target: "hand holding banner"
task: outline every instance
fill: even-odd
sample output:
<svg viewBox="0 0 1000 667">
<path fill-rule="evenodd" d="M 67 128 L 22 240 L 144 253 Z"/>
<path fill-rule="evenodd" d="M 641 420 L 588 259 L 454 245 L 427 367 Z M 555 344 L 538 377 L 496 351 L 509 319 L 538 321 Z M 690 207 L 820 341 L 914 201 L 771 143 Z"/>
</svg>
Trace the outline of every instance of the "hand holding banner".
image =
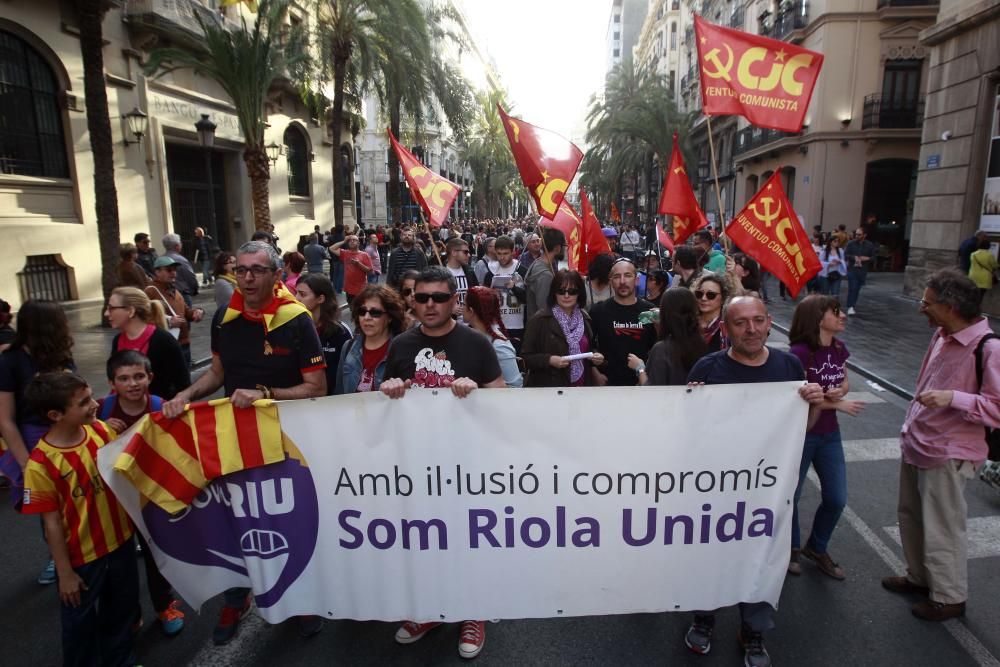
<svg viewBox="0 0 1000 667">
<path fill-rule="evenodd" d="M 433 172 L 423 165 L 413 154 L 398 143 L 391 130 L 387 129 L 391 144 L 398 158 L 413 198 L 420 204 L 431 227 L 438 228 L 447 220 L 451 206 L 462 188 L 458 185 Z"/>
</svg>

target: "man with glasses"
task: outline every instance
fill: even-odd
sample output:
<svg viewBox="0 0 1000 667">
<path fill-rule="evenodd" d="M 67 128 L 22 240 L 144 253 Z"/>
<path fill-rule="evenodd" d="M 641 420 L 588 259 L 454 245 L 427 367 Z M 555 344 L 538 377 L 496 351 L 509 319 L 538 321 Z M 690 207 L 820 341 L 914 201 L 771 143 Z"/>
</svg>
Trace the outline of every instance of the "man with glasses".
<svg viewBox="0 0 1000 667">
<path fill-rule="evenodd" d="M 856 314 L 855 308 L 861 289 L 865 285 L 866 278 L 876 252 L 876 247 L 871 241 L 867 240 L 867 233 L 863 227 L 859 227 L 855 232 L 854 239 L 848 242 L 845 251 L 845 259 L 847 266 L 848 281 L 847 314 L 852 316 Z"/>
<path fill-rule="evenodd" d="M 650 349 L 657 340 L 653 325 L 644 325 L 640 320 L 641 314 L 652 309 L 654 305 L 636 296 L 637 270 L 631 260 L 623 257 L 616 260 L 611 269 L 609 279 L 612 291 L 612 298 L 594 304 L 589 311 L 598 343 L 598 349 L 607 361 L 595 375 L 596 383 L 600 386 L 635 386 L 638 382 L 638 377 L 645 369 L 644 363 Z M 643 361 L 642 365 L 634 370 L 629 368 L 628 359 L 631 353 Z"/>
<path fill-rule="evenodd" d="M 468 242 L 457 236 L 448 241 L 446 246 L 447 254 L 446 268 L 455 279 L 457 287 L 457 297 L 454 313 L 461 322 L 464 310 L 465 298 L 468 288 L 480 285 L 473 270 L 469 265 L 470 259 L 470 246 Z"/>
<path fill-rule="evenodd" d="M 457 323 L 450 317 L 458 298 L 455 277 L 448 269 L 431 265 L 416 277 L 414 291 L 415 313 L 421 325 L 396 336 L 391 342 L 380 391 L 391 398 L 402 398 L 409 388 L 450 388 L 455 397 L 464 398 L 477 388 L 502 388 L 507 387 L 496 354 L 489 338 L 471 328 Z M 483 620 L 469 620 L 462 623 L 458 649 L 462 658 L 472 658 L 479 654 L 485 641 L 485 626 Z M 401 626 L 394 637 L 398 643 L 407 644 L 415 642 L 441 623 L 437 622 L 420 623 L 409 621 Z"/>
<path fill-rule="evenodd" d="M 239 288 L 226 308 L 220 308 L 213 318 L 211 336 L 212 361 L 209 369 L 190 386 L 162 405 L 163 414 L 169 418 L 179 416 L 190 401 L 210 396 L 222 386 L 235 407 L 246 408 L 259 399 L 289 400 L 325 396 L 326 392 L 326 366 L 322 349 L 311 314 L 278 281 L 278 253 L 271 244 L 261 241 L 251 241 L 238 248 L 236 272 Z M 234 588 L 224 592 L 225 602 L 212 638 L 216 645 L 226 644 L 235 636 L 239 623 L 251 609 L 250 589 Z M 323 627 L 320 617 L 299 617 L 299 631 L 302 636 L 313 636 Z"/>
<path fill-rule="evenodd" d="M 408 271 L 413 270 L 418 272 L 427 267 L 426 255 L 416 247 L 413 227 L 405 227 L 400 234 L 400 243 L 391 253 L 388 260 L 388 267 L 386 271 L 386 285 L 399 290 L 402 280 L 402 276 Z"/>
</svg>

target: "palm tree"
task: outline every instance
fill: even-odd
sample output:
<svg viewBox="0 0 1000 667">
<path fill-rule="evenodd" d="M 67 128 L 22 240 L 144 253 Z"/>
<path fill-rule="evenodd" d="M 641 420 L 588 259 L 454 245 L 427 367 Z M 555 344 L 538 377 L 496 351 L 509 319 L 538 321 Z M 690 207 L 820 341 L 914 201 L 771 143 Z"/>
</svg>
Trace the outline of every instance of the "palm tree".
<svg viewBox="0 0 1000 667">
<path fill-rule="evenodd" d="M 250 180 L 255 229 L 265 229 L 271 225 L 269 201 L 269 160 L 265 151 L 264 136 L 266 126 L 264 104 L 268 92 L 277 79 L 287 76 L 306 59 L 306 35 L 301 29 L 285 22 L 289 0 L 260 0 L 252 27 L 243 20 L 242 29 L 230 30 L 223 26 L 204 21 L 195 13 L 203 33 L 200 49 L 161 48 L 151 51 L 146 67 L 147 73 L 161 75 L 181 69 L 193 69 L 218 83 L 228 94 L 235 108 L 245 143 L 243 156 Z"/>
<path fill-rule="evenodd" d="M 496 90 L 476 95 L 477 105 L 468 140 L 460 149 L 460 156 L 469 166 L 473 173 L 475 185 L 474 190 L 479 217 L 497 216 L 502 198 L 513 197 L 514 192 L 527 194 L 520 182 L 497 105 L 507 105 L 504 91 Z"/>
</svg>

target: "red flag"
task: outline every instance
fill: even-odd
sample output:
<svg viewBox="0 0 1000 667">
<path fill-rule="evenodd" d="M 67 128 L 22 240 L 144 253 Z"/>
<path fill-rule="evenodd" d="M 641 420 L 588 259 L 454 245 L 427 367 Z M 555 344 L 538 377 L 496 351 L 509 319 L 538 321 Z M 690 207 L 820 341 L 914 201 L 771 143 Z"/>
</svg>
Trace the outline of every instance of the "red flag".
<svg viewBox="0 0 1000 667">
<path fill-rule="evenodd" d="M 621 216 L 619 211 L 616 205 L 613 201 L 610 205 L 611 211 L 611 220 L 615 222 L 621 222 Z"/>
<path fill-rule="evenodd" d="M 392 146 L 396 153 L 412 196 L 421 206 L 430 225 L 435 228 L 439 227 L 447 220 L 451 206 L 461 190 L 460 186 L 431 171 L 420 162 L 413 154 L 398 143 L 391 130 L 387 129 Z"/>
<path fill-rule="evenodd" d="M 800 131 L 824 57 L 820 54 L 785 42 L 711 24 L 696 15 L 695 22 L 703 111 L 707 115 L 741 115 L 757 126 L 792 132 Z"/>
<path fill-rule="evenodd" d="M 762 267 L 773 274 L 788 287 L 794 298 L 806 283 L 821 270 L 821 263 L 810 242 L 781 185 L 779 168 L 726 228 L 726 233 L 740 249 L 758 261 Z"/>
<path fill-rule="evenodd" d="M 708 226 L 708 222 L 698 203 L 690 183 L 679 145 L 677 133 L 674 133 L 671 159 L 659 201 L 658 214 L 669 214 L 673 216 L 673 243 L 683 244 L 694 231 Z"/>
<path fill-rule="evenodd" d="M 603 233 L 601 226 L 595 214 L 584 189 L 580 187 L 581 208 L 583 223 L 583 249 L 578 270 L 585 275 L 588 271 L 590 262 L 598 255 L 603 253 L 611 254 L 612 252 L 607 240 Z"/>
<path fill-rule="evenodd" d="M 658 222 L 656 225 L 657 237 L 659 243 L 670 251 L 672 255 L 674 251 L 675 246 L 674 242 L 663 227 Z"/>
<path fill-rule="evenodd" d="M 566 258 L 569 270 L 578 270 L 582 251 L 582 242 L 583 222 L 568 202 L 562 200 L 554 218 L 550 220 L 543 217 L 539 218 L 538 225 L 553 228 L 562 231 L 566 238 Z"/>
<path fill-rule="evenodd" d="M 549 219 L 554 218 L 583 158 L 583 153 L 571 142 L 557 134 L 518 119 L 511 118 L 498 103 L 498 108 L 514 159 L 524 184 L 535 201 L 539 214 Z"/>
</svg>

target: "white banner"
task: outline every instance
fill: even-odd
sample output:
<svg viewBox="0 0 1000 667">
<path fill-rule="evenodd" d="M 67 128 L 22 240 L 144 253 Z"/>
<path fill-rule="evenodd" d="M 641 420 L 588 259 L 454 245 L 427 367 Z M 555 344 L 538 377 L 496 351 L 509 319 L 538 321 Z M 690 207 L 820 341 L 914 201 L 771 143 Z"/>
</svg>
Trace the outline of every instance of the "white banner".
<svg viewBox="0 0 1000 667">
<path fill-rule="evenodd" d="M 280 403 L 281 430 L 296 444 L 308 465 L 293 460 L 228 475 L 212 483 L 187 510 L 172 517 L 142 498 L 126 479 L 110 469 L 128 434 L 100 451 L 101 472 L 148 540 L 165 576 L 193 608 L 230 586 L 252 586 L 262 616 L 273 623 L 301 613 L 362 620 L 446 620 L 547 617 L 711 609 L 743 601 L 777 604 L 789 559 L 792 504 L 804 437 L 807 405 L 798 395 L 799 382 L 682 388 L 678 387 L 481 390 L 460 401 L 446 391 L 412 390 L 395 402 L 377 393 Z"/>
</svg>

